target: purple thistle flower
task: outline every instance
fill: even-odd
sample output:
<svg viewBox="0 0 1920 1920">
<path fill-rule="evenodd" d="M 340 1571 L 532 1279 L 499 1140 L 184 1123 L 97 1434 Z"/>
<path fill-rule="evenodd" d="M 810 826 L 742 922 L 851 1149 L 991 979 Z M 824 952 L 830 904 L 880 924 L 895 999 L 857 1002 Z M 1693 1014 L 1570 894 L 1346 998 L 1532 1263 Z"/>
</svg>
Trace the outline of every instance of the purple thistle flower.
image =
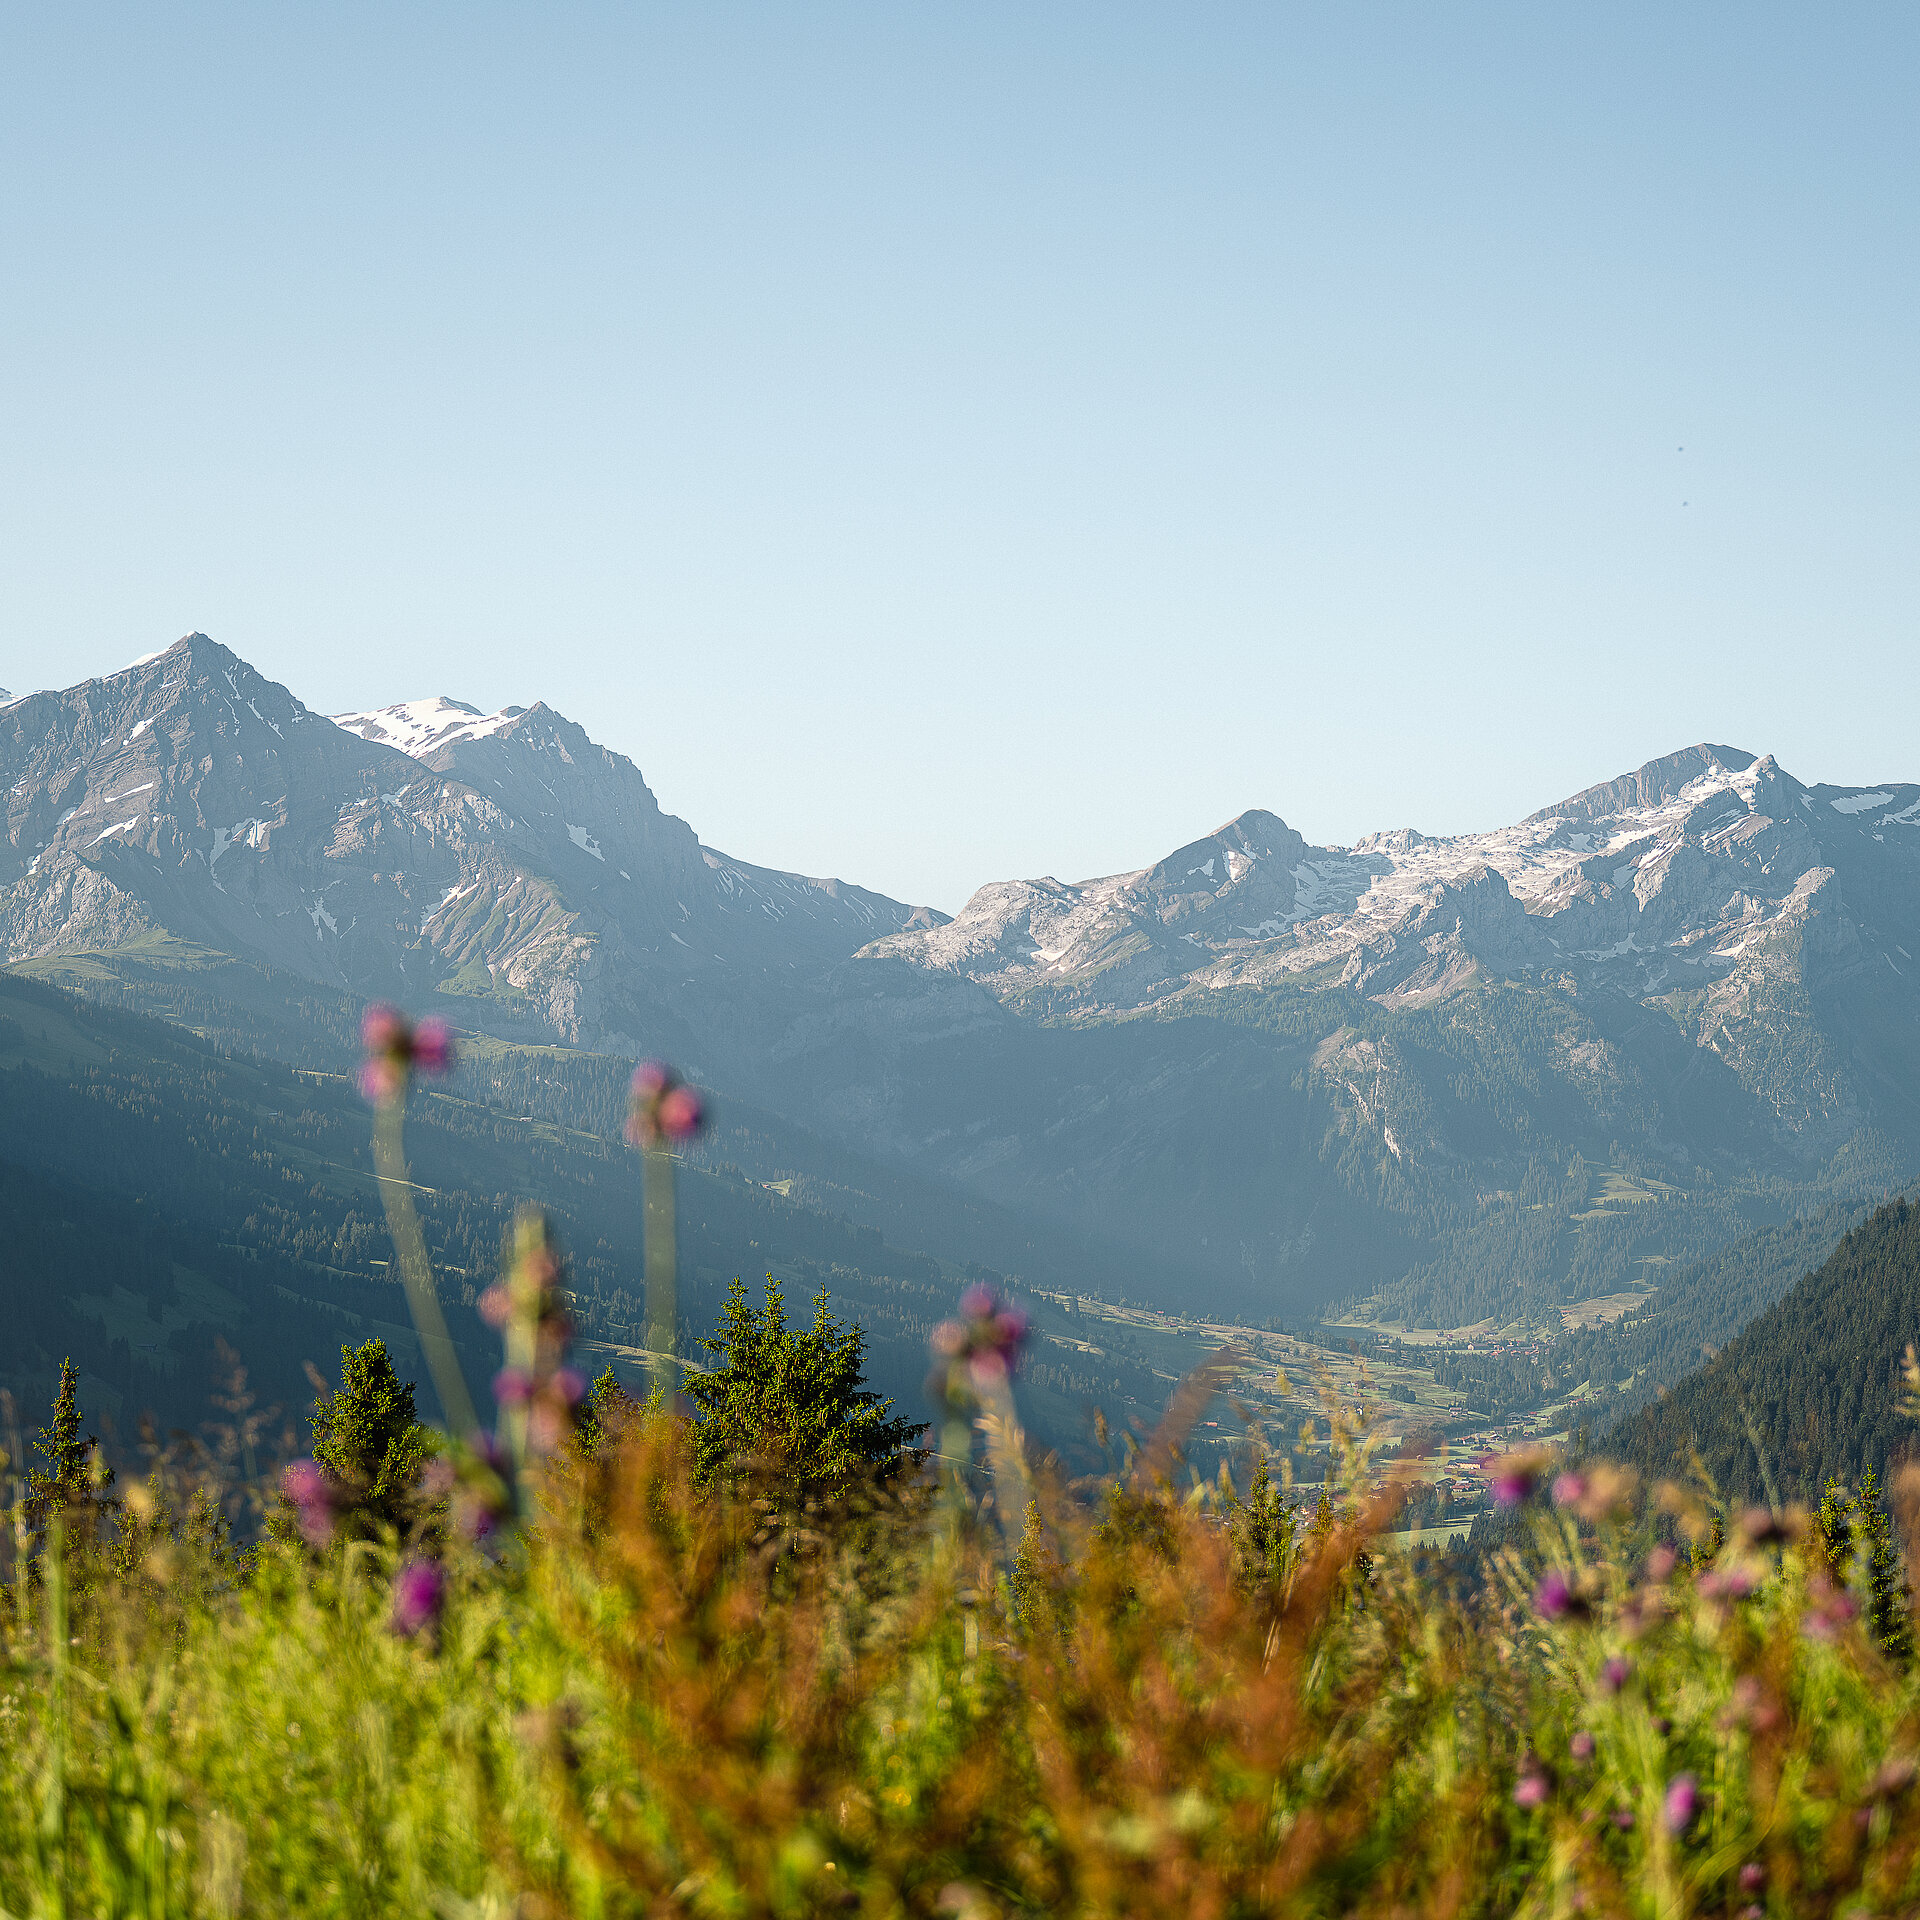
<svg viewBox="0 0 1920 1920">
<path fill-rule="evenodd" d="M 304 1458 L 288 1465 L 282 1475 L 282 1490 L 293 1503 L 299 1506 L 315 1504 L 330 1504 L 330 1489 L 324 1470 L 312 1458 Z"/>
<path fill-rule="evenodd" d="M 412 1637 L 438 1618 L 444 1601 L 445 1579 L 443 1571 L 435 1562 L 411 1561 L 400 1569 L 394 1581 L 390 1622 L 393 1631 L 404 1637 Z"/>
<path fill-rule="evenodd" d="M 1534 1491 L 1538 1478 L 1538 1463 L 1534 1455 L 1517 1453 L 1500 1457 L 1488 1456 L 1479 1463 L 1487 1473 L 1489 1489 L 1496 1504 L 1505 1509 L 1521 1505 Z"/>
<path fill-rule="evenodd" d="M 968 1363 L 968 1373 L 975 1387 L 984 1393 L 1005 1385 L 1010 1371 L 1005 1356 L 997 1350 L 990 1348 L 973 1354 Z"/>
<path fill-rule="evenodd" d="M 435 1017 L 428 1017 L 419 1022 L 412 1032 L 412 1060 L 416 1069 L 438 1075 L 449 1071 L 453 1063 L 453 1038 L 451 1029 L 445 1021 Z"/>
<path fill-rule="evenodd" d="M 1698 1590 L 1704 1597 L 1715 1600 L 1740 1600 L 1750 1597 L 1758 1589 L 1758 1582 L 1751 1570 L 1743 1566 L 1736 1565 L 1722 1569 L 1714 1568 L 1703 1574 L 1697 1584 Z"/>
<path fill-rule="evenodd" d="M 932 1389 L 957 1402 L 969 1394 L 989 1395 L 1004 1387 L 1013 1375 L 1020 1348 L 1028 1334 L 1028 1317 L 1020 1309 L 1002 1303 L 991 1287 L 978 1283 L 967 1287 L 959 1303 L 962 1318 L 941 1323 L 929 1338 L 936 1360 L 946 1362 L 943 1387 L 941 1369 L 936 1366 Z"/>
<path fill-rule="evenodd" d="M 1684 1834 L 1691 1826 L 1699 1811 L 1700 1795 L 1696 1776 L 1690 1772 L 1683 1772 L 1675 1777 L 1668 1787 L 1663 1804 L 1664 1819 L 1669 1831 L 1676 1835 Z"/>
<path fill-rule="evenodd" d="M 316 1461 L 308 1458 L 290 1464 L 282 1475 L 282 1490 L 295 1508 L 301 1533 L 311 1546 L 326 1546 L 333 1536 L 337 1490 L 333 1482 Z"/>
<path fill-rule="evenodd" d="M 368 1007 L 363 1016 L 361 1031 L 362 1048 L 369 1056 L 396 1052 L 405 1042 L 407 1031 L 405 1020 L 398 1010 L 388 1005 L 377 1003 Z"/>
<path fill-rule="evenodd" d="M 1566 1472 L 1556 1477 L 1552 1486 L 1552 1495 L 1556 1504 L 1562 1507 L 1576 1505 L 1586 1497 L 1587 1483 L 1584 1477 L 1576 1473 Z"/>
<path fill-rule="evenodd" d="M 1857 1612 L 1857 1605 L 1848 1593 L 1828 1587 L 1820 1591 L 1803 1616 L 1802 1633 L 1812 1639 L 1831 1642 L 1837 1639 Z"/>
<path fill-rule="evenodd" d="M 1623 1688 L 1631 1674 L 1631 1664 L 1622 1656 L 1616 1655 L 1608 1658 L 1601 1669 L 1601 1681 L 1608 1691 L 1616 1693 Z"/>
<path fill-rule="evenodd" d="M 1631 1810 L 1623 1807 L 1615 1810 L 1611 1817 L 1612 1823 L 1621 1832 L 1631 1831 L 1636 1823 L 1635 1816 Z"/>
<path fill-rule="evenodd" d="M 400 1097 L 415 1069 L 436 1074 L 447 1072 L 453 1064 L 453 1034 L 445 1021 L 431 1017 L 411 1026 L 399 1010 L 383 1005 L 369 1006 L 363 1018 L 361 1036 L 365 1060 L 359 1082 L 366 1097 L 378 1104 Z"/>
<path fill-rule="evenodd" d="M 1756 1894 L 1765 1886 L 1766 1874 L 1764 1867 L 1758 1863 L 1750 1861 L 1742 1866 L 1738 1877 L 1741 1889 L 1750 1894 Z"/>
<path fill-rule="evenodd" d="M 1565 1618 L 1586 1619 L 1592 1611 L 1589 1599 L 1582 1590 L 1577 1577 L 1559 1569 L 1550 1569 L 1541 1579 L 1535 1590 L 1534 1604 L 1544 1617 L 1556 1620 Z"/>
<path fill-rule="evenodd" d="M 522 1406 L 530 1399 L 533 1389 L 531 1380 L 524 1371 L 510 1367 L 499 1370 L 492 1383 L 495 1400 L 502 1405 Z"/>
<path fill-rule="evenodd" d="M 705 1120 L 704 1105 L 699 1092 L 686 1084 L 674 1070 L 663 1063 L 651 1061 L 637 1067 L 631 1081 L 627 1138 L 632 1144 L 648 1147 L 689 1139 L 700 1130 Z"/>
<path fill-rule="evenodd" d="M 1573 1735 L 1570 1744 L 1570 1751 L 1575 1759 L 1582 1762 L 1591 1761 L 1596 1750 L 1596 1742 L 1592 1733 L 1582 1729 Z"/>
<path fill-rule="evenodd" d="M 1515 1804 L 1526 1810 L 1538 1809 L 1549 1798 L 1551 1789 L 1549 1781 L 1541 1771 L 1529 1770 L 1522 1773 L 1515 1785 L 1512 1796 Z"/>
</svg>

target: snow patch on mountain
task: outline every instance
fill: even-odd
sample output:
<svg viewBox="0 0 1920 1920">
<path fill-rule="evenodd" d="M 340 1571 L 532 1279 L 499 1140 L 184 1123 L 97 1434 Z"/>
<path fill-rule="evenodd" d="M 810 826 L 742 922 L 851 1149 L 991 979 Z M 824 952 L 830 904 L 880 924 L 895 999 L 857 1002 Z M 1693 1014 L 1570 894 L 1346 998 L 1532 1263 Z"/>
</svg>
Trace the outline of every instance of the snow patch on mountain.
<svg viewBox="0 0 1920 1920">
<path fill-rule="evenodd" d="M 513 705 L 491 714 L 442 695 L 366 712 L 335 715 L 333 723 L 371 742 L 389 746 L 420 759 L 453 742 L 485 738 L 498 733 L 527 710 Z"/>
<path fill-rule="evenodd" d="M 1252 813 L 1150 868 L 1066 886 L 1054 878 L 990 883 L 944 928 L 906 930 L 871 944 L 862 954 L 966 976 L 1006 999 L 1042 990 L 1052 1006 L 1099 1016 L 1154 1004 L 1182 991 L 1275 986 L 1290 976 L 1326 972 L 1382 1001 L 1425 1000 L 1481 977 L 1556 979 L 1569 972 L 1639 997 L 1683 984 L 1710 986 L 1744 963 L 1762 961 L 1769 927 L 1831 917 L 1833 858 L 1821 846 L 1805 789 L 1770 758 L 1702 745 L 1585 792 L 1507 828 L 1444 838 L 1406 829 L 1371 835 L 1349 848 L 1308 848 L 1275 815 Z M 1903 789 L 1853 793 L 1830 802 L 1851 842 L 1852 818 L 1910 795 Z M 1920 799 L 1878 822 L 1920 825 Z"/>
</svg>

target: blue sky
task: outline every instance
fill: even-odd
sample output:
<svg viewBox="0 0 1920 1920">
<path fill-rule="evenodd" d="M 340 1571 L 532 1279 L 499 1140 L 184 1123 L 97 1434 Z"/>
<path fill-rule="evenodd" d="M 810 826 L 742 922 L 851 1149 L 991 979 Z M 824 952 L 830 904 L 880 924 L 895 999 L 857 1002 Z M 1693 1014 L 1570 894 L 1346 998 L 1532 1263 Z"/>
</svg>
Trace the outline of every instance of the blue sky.
<svg viewBox="0 0 1920 1920">
<path fill-rule="evenodd" d="M 544 698 L 641 763 L 663 803 L 728 851 L 952 907 L 988 878 L 1133 867 L 1257 804 L 1328 842 L 1408 823 L 1436 833 L 1487 826 L 1702 737 L 1773 753 L 1804 779 L 1916 778 L 1916 77 L 1920 16 L 1905 7 L 810 6 L 7 8 L 0 67 L 0 685 L 65 685 L 200 627 L 327 710 L 442 692 L 486 706 Z"/>
</svg>

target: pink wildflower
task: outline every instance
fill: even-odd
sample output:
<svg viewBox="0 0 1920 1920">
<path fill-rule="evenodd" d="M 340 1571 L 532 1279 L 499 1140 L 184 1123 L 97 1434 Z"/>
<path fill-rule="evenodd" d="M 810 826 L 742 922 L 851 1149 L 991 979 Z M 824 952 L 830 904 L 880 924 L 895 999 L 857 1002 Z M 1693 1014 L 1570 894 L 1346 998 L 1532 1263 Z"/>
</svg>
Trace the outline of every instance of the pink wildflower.
<svg viewBox="0 0 1920 1920">
<path fill-rule="evenodd" d="M 1669 1831 L 1677 1835 L 1685 1833 L 1692 1824 L 1699 1810 L 1700 1794 L 1696 1776 L 1690 1772 L 1684 1772 L 1674 1777 L 1667 1790 L 1663 1805 L 1664 1818 Z"/>
<path fill-rule="evenodd" d="M 689 1139 L 704 1125 L 704 1106 L 700 1094 L 684 1082 L 674 1070 L 660 1062 L 644 1062 L 636 1069 L 631 1081 L 627 1138 L 634 1145 L 652 1148 Z"/>
<path fill-rule="evenodd" d="M 311 1546 L 324 1546 L 331 1540 L 334 1529 L 334 1511 L 340 1490 L 316 1461 L 309 1458 L 294 1462 L 285 1469 L 282 1478 L 282 1491 L 295 1508 L 301 1533 Z"/>
<path fill-rule="evenodd" d="M 393 1631 L 408 1638 L 416 1634 L 438 1618 L 444 1599 L 445 1575 L 435 1562 L 411 1561 L 401 1568 L 395 1578 L 390 1623 Z"/>
<path fill-rule="evenodd" d="M 1583 1618 L 1591 1611 L 1589 1602 L 1572 1577 L 1558 1569 L 1551 1569 L 1543 1577 L 1535 1588 L 1534 1605 L 1548 1619 Z"/>
<path fill-rule="evenodd" d="M 1479 1463 L 1487 1471 L 1489 1488 L 1496 1504 L 1504 1508 L 1517 1507 L 1534 1492 L 1539 1476 L 1539 1457 L 1530 1453 L 1513 1453 L 1502 1457 L 1488 1456 Z"/>
<path fill-rule="evenodd" d="M 370 1006 L 363 1018 L 361 1037 L 365 1058 L 360 1077 L 362 1092 L 377 1105 L 402 1097 L 414 1070 L 443 1074 L 454 1064 L 453 1034 L 445 1021 L 430 1016 L 413 1027 L 397 1009 L 383 1005 Z"/>
</svg>

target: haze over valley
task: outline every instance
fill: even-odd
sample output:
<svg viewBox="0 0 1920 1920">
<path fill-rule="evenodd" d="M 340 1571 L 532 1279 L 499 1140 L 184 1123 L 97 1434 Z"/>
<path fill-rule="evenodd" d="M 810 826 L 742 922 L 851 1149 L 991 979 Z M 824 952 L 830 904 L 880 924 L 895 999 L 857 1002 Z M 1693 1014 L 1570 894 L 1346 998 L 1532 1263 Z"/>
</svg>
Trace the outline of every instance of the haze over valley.
<svg viewBox="0 0 1920 1920">
<path fill-rule="evenodd" d="M 953 917 L 836 879 L 769 871 L 711 847 L 657 804 L 639 767 L 542 703 L 485 714 L 448 696 L 330 718 L 198 633 L 113 674 L 0 707 L 0 941 L 16 974 L 189 1026 L 222 1048 L 336 1073 L 348 1064 L 357 1008 L 372 998 L 445 1014 L 470 1041 L 463 1094 L 603 1138 L 617 1130 L 623 1061 L 670 1057 L 745 1116 L 737 1162 L 758 1182 L 821 1178 L 833 1210 L 957 1271 L 972 1261 L 1036 1290 L 1091 1293 L 1177 1315 L 1267 1326 L 1542 1332 L 1657 1319 L 1663 1282 L 1759 1231 L 1877 1200 L 1920 1169 L 1920 783 L 1830 786 L 1733 744 L 1695 744 L 1489 832 L 1444 839 L 1390 827 L 1347 847 L 1314 846 L 1260 807 L 1127 873 L 987 880 Z"/>
</svg>

